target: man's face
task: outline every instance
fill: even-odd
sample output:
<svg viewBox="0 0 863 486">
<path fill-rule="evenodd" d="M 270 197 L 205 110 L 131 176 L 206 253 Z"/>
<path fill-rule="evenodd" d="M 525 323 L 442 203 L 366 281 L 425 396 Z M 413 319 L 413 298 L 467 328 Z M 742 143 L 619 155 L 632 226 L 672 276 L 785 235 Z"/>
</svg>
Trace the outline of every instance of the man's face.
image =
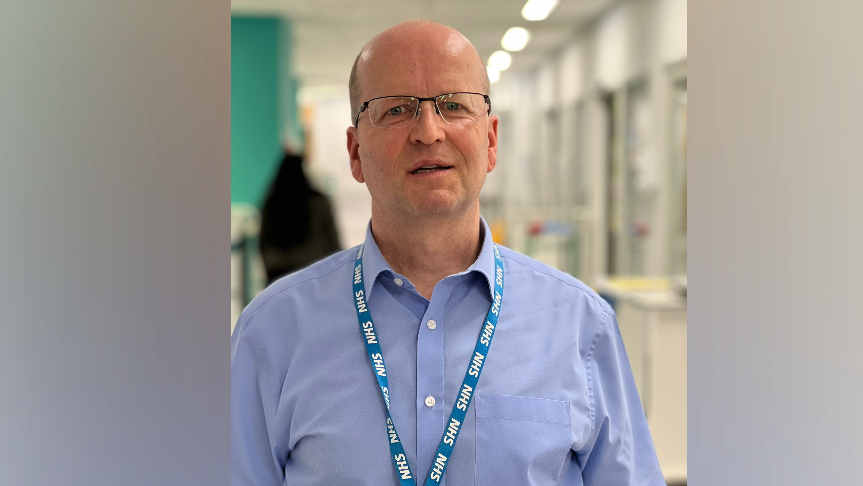
<svg viewBox="0 0 863 486">
<path fill-rule="evenodd" d="M 426 101 L 421 104 L 419 114 L 410 125 L 402 128 L 377 128 L 370 123 L 367 112 L 361 114 L 357 127 L 348 128 L 348 147 L 353 175 L 357 181 L 366 183 L 377 208 L 388 213 L 409 216 L 445 215 L 467 210 L 478 204 L 479 193 L 487 174 L 496 164 L 497 116 L 482 116 L 477 123 L 449 124 L 436 113 L 433 103 Z M 484 69 L 471 46 L 459 46 L 455 40 L 447 42 L 419 36 L 415 41 L 400 39 L 373 46 L 362 76 L 362 101 L 382 96 L 406 95 L 417 97 L 432 97 L 451 92 L 470 92 L 486 94 L 479 73 Z M 446 168 L 433 171 L 415 171 L 419 166 L 437 166 Z"/>
</svg>

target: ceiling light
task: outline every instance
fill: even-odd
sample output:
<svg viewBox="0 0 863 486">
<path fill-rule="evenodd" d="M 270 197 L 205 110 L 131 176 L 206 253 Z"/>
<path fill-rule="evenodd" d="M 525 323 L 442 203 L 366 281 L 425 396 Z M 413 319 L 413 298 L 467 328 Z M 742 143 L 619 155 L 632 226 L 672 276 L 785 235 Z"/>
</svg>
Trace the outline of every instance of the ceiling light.
<svg viewBox="0 0 863 486">
<path fill-rule="evenodd" d="M 512 60 L 510 54 L 505 51 L 496 51 L 492 53 L 488 60 L 488 66 L 498 71 L 503 71 L 509 68 Z"/>
<path fill-rule="evenodd" d="M 527 29 L 520 27 L 513 27 L 508 29 L 502 39 L 501 44 L 504 49 L 508 51 L 521 51 L 527 44 L 530 38 L 530 34 Z"/>
<path fill-rule="evenodd" d="M 522 15 L 524 19 L 531 21 L 536 21 L 545 20 L 558 4 L 558 0 L 528 0 L 522 10 Z"/>
<path fill-rule="evenodd" d="M 494 83 L 498 81 L 500 77 L 500 72 L 497 70 L 491 67 L 487 67 L 487 71 L 490 83 Z"/>
</svg>

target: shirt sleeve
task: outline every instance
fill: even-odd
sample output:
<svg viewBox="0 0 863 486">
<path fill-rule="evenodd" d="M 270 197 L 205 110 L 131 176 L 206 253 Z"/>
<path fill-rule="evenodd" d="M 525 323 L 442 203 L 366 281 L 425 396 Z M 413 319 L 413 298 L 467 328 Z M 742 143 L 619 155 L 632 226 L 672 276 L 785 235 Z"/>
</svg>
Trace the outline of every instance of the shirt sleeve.
<svg viewBox="0 0 863 486">
<path fill-rule="evenodd" d="M 592 439 L 584 449 L 576 453 L 585 486 L 665 486 L 643 409 L 638 394 L 613 309 L 608 309 L 608 313 L 596 335 L 589 355 L 588 366 L 592 410 L 594 414 Z"/>
<path fill-rule="evenodd" d="M 274 387 L 275 379 L 272 364 L 255 331 L 241 315 L 232 337 L 231 364 L 231 486 L 275 486 L 282 485 L 284 481 L 284 469 L 277 461 L 271 433 L 278 398 Z"/>
</svg>

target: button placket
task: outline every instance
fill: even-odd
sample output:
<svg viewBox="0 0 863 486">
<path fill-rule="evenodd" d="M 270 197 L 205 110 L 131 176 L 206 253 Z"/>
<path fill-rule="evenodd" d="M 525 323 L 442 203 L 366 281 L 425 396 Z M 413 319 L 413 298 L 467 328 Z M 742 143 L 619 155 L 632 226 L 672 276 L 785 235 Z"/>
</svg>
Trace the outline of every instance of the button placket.
<svg viewBox="0 0 863 486">
<path fill-rule="evenodd" d="M 417 462 L 417 470 L 427 472 L 444 431 L 445 423 L 444 370 L 443 343 L 443 328 L 437 329 L 443 318 L 443 310 L 454 286 L 446 280 L 436 286 L 430 303 L 421 321 L 426 327 L 417 334 Z"/>
</svg>

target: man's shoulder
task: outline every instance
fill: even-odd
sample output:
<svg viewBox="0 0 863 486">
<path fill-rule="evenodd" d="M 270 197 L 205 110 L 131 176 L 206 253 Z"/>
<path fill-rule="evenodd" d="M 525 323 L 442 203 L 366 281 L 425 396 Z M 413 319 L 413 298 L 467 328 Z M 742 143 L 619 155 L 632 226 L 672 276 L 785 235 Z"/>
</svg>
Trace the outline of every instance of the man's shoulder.
<svg viewBox="0 0 863 486">
<path fill-rule="evenodd" d="M 529 276 L 536 286 L 550 286 L 569 296 L 586 299 L 608 313 L 611 309 L 610 305 L 591 288 L 575 277 L 551 266 L 506 247 L 499 245 L 502 259 L 508 263 L 507 270 L 513 277 L 524 276 Z"/>
<path fill-rule="evenodd" d="M 242 319 L 248 319 L 266 309 L 283 302 L 295 299 L 305 299 L 319 293 L 324 289 L 331 289 L 330 281 L 321 285 L 321 281 L 331 279 L 335 281 L 341 280 L 348 282 L 348 278 L 343 276 L 342 273 L 348 274 L 352 272 L 352 266 L 356 258 L 358 247 L 354 247 L 336 253 L 305 268 L 285 276 L 272 283 L 248 304 L 242 313 Z"/>
</svg>

